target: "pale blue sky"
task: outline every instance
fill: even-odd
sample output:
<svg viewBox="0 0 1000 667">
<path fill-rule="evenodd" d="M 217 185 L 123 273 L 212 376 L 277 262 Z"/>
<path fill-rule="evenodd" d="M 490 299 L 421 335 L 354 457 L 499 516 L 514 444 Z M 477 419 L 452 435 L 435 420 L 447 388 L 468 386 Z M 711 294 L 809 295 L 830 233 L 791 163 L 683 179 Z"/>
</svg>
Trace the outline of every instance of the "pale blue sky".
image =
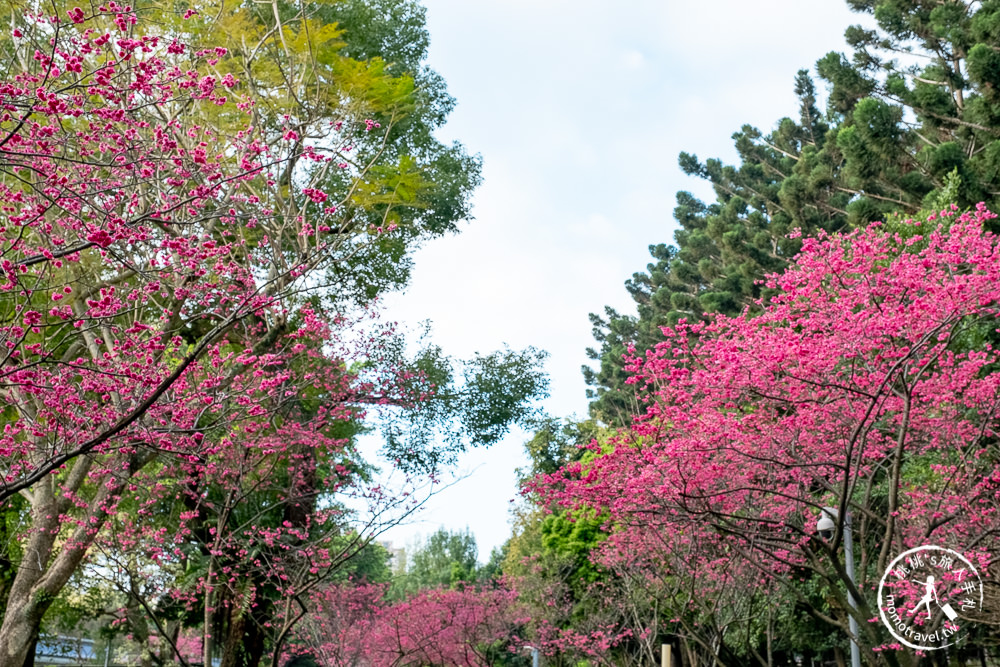
<svg viewBox="0 0 1000 667">
<path fill-rule="evenodd" d="M 734 160 L 730 136 L 746 122 L 770 131 L 780 117 L 797 115 L 793 76 L 831 50 L 844 50 L 843 29 L 860 19 L 848 11 L 844 0 L 623 0 L 425 0 L 431 37 L 430 66 L 443 75 L 459 104 L 440 137 L 459 140 L 484 158 L 484 183 L 475 196 L 474 220 L 458 235 L 430 243 L 417 254 L 411 287 L 386 301 L 389 318 L 414 325 L 425 318 L 433 322 L 434 340 L 453 356 L 531 345 L 550 352 L 551 395 L 543 407 L 554 416 L 585 415 L 587 404 L 580 368 L 593 341 L 587 315 L 609 305 L 633 313 L 623 282 L 648 263 L 648 244 L 673 241 L 675 193 L 684 189 L 711 198 L 705 183 L 686 177 L 676 165 L 679 151 Z M 432 499 L 418 521 L 390 531 L 386 537 L 402 545 L 444 526 L 455 531 L 468 527 L 476 534 L 482 561 L 509 536 L 509 501 L 516 495 L 514 468 L 524 463 L 522 434 L 514 434 L 496 446 L 464 456 L 459 469 L 472 475 Z"/>
</svg>

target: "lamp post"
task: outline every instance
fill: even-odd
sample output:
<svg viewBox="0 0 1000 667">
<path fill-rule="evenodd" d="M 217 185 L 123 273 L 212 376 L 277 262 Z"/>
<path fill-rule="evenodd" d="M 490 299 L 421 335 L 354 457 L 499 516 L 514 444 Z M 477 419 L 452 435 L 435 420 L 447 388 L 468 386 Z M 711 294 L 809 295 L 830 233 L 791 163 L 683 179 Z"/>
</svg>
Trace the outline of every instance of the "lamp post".
<svg viewBox="0 0 1000 667">
<path fill-rule="evenodd" d="M 539 667 L 539 649 L 529 645 L 523 646 L 523 650 L 531 652 L 532 656 L 532 667 Z"/>
<path fill-rule="evenodd" d="M 855 576 L 851 514 L 847 512 L 844 524 L 845 548 L 845 561 L 846 571 L 851 584 L 855 585 Z M 830 507 L 824 507 L 817 523 L 817 531 L 823 539 L 830 539 L 834 536 L 837 524 L 836 520 L 839 516 L 838 509 Z M 851 657 L 852 667 L 860 667 L 860 649 L 858 641 L 858 626 L 854 614 L 849 614 L 849 627 L 851 635 Z M 848 589 L 848 601 L 852 609 L 856 611 L 857 605 L 852 592 Z"/>
</svg>

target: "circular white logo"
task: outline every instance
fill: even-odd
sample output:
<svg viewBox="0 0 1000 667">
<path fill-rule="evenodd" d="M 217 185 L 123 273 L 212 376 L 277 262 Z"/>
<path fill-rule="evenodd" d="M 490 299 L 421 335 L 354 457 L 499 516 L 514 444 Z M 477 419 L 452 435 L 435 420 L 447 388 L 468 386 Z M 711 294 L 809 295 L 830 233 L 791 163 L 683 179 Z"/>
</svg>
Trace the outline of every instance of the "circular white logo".
<svg viewBox="0 0 1000 667">
<path fill-rule="evenodd" d="M 961 638 L 963 628 L 968 626 L 968 615 L 981 611 L 983 599 L 983 586 L 979 573 L 970 561 L 956 551 L 937 546 L 927 545 L 908 550 L 895 558 L 884 573 L 878 588 L 878 604 L 882 621 L 897 640 L 908 647 L 920 650 L 936 650 L 952 645 Z"/>
</svg>

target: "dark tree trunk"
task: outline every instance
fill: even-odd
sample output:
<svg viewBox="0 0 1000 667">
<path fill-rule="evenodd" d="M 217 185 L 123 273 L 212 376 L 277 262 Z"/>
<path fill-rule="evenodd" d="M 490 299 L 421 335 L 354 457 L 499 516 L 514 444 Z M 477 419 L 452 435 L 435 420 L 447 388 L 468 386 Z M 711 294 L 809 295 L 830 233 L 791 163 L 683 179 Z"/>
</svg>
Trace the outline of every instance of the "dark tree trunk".
<svg viewBox="0 0 1000 667">
<path fill-rule="evenodd" d="M 259 667 L 262 661 L 266 642 L 266 634 L 261 623 L 267 619 L 254 617 L 269 615 L 271 604 L 261 604 L 262 609 L 255 609 L 253 613 L 245 610 L 236 605 L 230 604 L 226 616 L 226 628 L 220 667 Z"/>
<path fill-rule="evenodd" d="M 34 667 L 35 663 L 35 656 L 37 649 L 38 638 L 37 634 L 31 644 L 24 662 L 24 667 Z"/>
</svg>

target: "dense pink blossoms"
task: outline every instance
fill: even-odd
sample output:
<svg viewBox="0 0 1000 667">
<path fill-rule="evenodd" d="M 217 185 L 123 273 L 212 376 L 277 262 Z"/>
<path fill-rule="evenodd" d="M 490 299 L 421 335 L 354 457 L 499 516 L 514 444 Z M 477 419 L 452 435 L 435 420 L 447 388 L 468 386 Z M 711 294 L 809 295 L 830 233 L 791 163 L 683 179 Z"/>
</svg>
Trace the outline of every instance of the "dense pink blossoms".
<svg viewBox="0 0 1000 667">
<path fill-rule="evenodd" d="M 296 650 L 310 654 L 324 667 L 346 667 L 361 664 L 371 667 L 444 666 L 485 667 L 493 663 L 490 652 L 504 651 L 518 621 L 514 615 L 515 593 L 501 589 L 479 591 L 470 587 L 463 590 L 425 590 L 408 599 L 395 602 L 385 599 L 386 586 L 349 584 L 323 589 L 313 597 L 316 610 L 297 632 Z"/>
<path fill-rule="evenodd" d="M 232 74 L 215 76 L 213 68 L 225 49 L 194 50 L 176 40 L 143 33 L 135 9 L 110 2 L 95 9 L 72 9 L 66 17 L 19 15 L 12 46 L 25 67 L 0 81 L 0 380 L 5 415 L 0 440 L 0 503 L 22 503 L 25 525 L 18 529 L 19 561 L 42 565 L 17 569 L 0 624 L 0 665 L 21 664 L 49 604 L 97 546 L 163 568 L 178 567 L 197 527 L 209 563 L 195 590 L 204 596 L 206 629 L 223 601 L 253 604 L 254 591 L 220 594 L 236 580 L 266 581 L 287 596 L 302 595 L 346 556 L 329 545 L 331 530 L 315 530 L 338 514 L 316 506 L 318 494 L 340 491 L 356 481 L 356 469 L 344 447 L 344 424 L 362 415 L 359 404 L 412 401 L 404 372 L 372 365 L 363 380 L 346 370 L 345 357 L 379 357 L 384 339 L 377 328 L 350 346 L 339 335 L 353 323 L 306 298 L 317 290 L 317 275 L 370 240 L 368 230 L 345 227 L 334 217 L 341 194 L 324 192 L 322 168 L 344 121 L 302 128 L 316 143 L 280 141 L 281 128 L 267 130 Z M 288 516 L 284 521 L 242 516 L 236 511 L 265 497 Z M 163 523 L 171 502 L 182 508 L 170 530 Z M 373 490 L 372 502 L 393 502 Z"/>
<path fill-rule="evenodd" d="M 678 581 L 694 581 L 695 597 L 678 614 L 723 598 L 723 590 L 779 589 L 796 600 L 806 571 L 830 580 L 836 592 L 848 586 L 837 549 L 843 534 L 830 543 L 818 539 L 814 530 L 821 506 L 850 510 L 859 565 L 857 595 L 863 643 L 872 648 L 885 641 L 878 625 L 866 622 L 876 614 L 872 590 L 893 555 L 928 542 L 956 549 L 988 571 L 999 553 L 1000 470 L 997 447 L 997 409 L 1000 404 L 1000 356 L 993 346 L 1000 309 L 1000 250 L 995 236 L 983 229 L 995 215 L 981 208 L 972 214 L 900 224 L 898 234 L 878 225 L 846 235 L 806 240 L 793 268 L 767 281 L 781 293 L 759 313 L 666 329 L 667 342 L 630 366 L 648 409 L 635 426 L 586 460 L 535 484 L 545 497 L 581 512 L 601 507 L 613 533 L 603 553 L 608 567 L 631 567 L 667 587 Z"/>
</svg>

